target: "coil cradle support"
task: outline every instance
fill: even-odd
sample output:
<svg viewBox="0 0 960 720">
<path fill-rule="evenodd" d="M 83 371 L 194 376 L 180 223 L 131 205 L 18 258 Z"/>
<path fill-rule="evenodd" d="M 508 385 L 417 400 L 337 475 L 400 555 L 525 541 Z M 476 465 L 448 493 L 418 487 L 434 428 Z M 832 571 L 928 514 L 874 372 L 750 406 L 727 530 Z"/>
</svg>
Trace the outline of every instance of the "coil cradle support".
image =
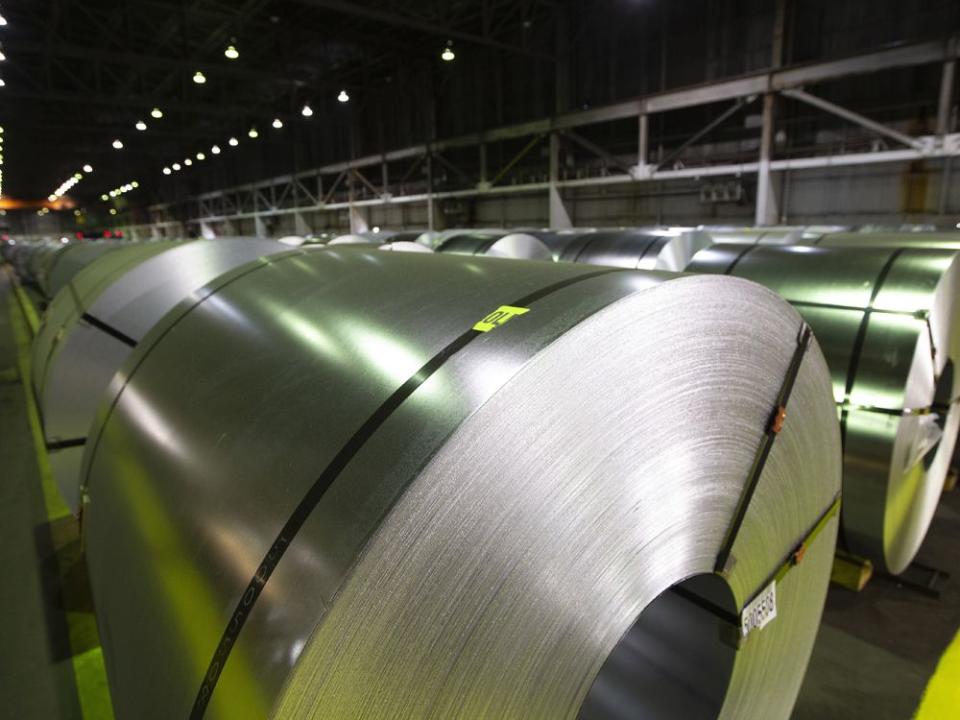
<svg viewBox="0 0 960 720">
<path fill-rule="evenodd" d="M 800 316 L 762 286 L 736 279 L 624 271 L 598 273 L 588 266 L 336 248 L 277 258 L 224 280 L 188 309 L 182 303 L 142 340 L 111 384 L 116 400 L 102 406 L 85 455 L 87 553 L 112 695 L 119 717 L 188 718 L 212 666 L 219 675 L 203 716 L 208 720 L 259 718 L 608 718 L 609 661 L 638 640 L 660 660 L 672 662 L 653 630 L 671 627 L 671 647 L 690 648 L 669 671 L 670 706 L 652 717 L 690 717 L 689 702 L 722 718 L 788 718 L 813 645 L 829 579 L 835 521 L 776 589 L 784 622 L 772 623 L 737 652 L 723 642 L 717 618 L 668 591 L 679 584 L 736 612 L 797 546 L 839 491 L 840 442 L 827 365 L 813 341 L 790 400 L 790 418 L 768 461 L 738 538 L 736 564 L 726 578 L 712 572 L 794 350 Z M 656 666 L 628 660 L 631 708 L 668 697 Z M 278 537 L 285 550 L 243 620 L 242 631 L 228 635 L 229 657 L 215 654 L 266 558 L 270 564 Z M 300 507 L 311 510 L 293 538 L 283 532 Z M 348 459 L 314 505 L 324 483 Z"/>
</svg>

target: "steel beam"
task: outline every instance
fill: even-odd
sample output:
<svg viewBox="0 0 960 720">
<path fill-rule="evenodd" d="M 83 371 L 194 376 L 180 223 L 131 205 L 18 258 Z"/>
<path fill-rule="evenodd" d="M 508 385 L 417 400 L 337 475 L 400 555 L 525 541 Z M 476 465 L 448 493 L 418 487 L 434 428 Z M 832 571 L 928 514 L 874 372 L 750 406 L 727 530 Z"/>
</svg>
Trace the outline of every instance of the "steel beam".
<svg viewBox="0 0 960 720">
<path fill-rule="evenodd" d="M 919 140 L 836 104 L 819 97 L 810 94 L 800 89 L 791 89 L 780 92 L 783 95 L 818 108 L 859 125 L 878 134 L 894 140 L 902 144 L 920 150 L 923 146 Z"/>
<path fill-rule="evenodd" d="M 473 44 L 486 46 L 513 53 L 544 59 L 553 60 L 553 55 L 499 41 L 491 37 L 482 36 L 397 13 L 344 0 L 295 0 L 302 5 L 328 10 L 342 14 L 354 16 L 400 28 L 408 28 L 446 39 L 454 39 Z"/>
</svg>

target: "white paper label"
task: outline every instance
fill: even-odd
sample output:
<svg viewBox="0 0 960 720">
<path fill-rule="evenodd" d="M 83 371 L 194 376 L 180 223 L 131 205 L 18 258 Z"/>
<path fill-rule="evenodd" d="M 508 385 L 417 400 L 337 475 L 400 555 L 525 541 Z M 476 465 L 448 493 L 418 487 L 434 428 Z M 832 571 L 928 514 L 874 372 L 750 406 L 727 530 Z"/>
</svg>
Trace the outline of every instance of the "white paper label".
<svg viewBox="0 0 960 720">
<path fill-rule="evenodd" d="M 744 608 L 741 615 L 741 633 L 744 638 L 752 631 L 761 629 L 777 617 L 776 598 L 776 581 L 774 580 L 749 603 Z"/>
</svg>

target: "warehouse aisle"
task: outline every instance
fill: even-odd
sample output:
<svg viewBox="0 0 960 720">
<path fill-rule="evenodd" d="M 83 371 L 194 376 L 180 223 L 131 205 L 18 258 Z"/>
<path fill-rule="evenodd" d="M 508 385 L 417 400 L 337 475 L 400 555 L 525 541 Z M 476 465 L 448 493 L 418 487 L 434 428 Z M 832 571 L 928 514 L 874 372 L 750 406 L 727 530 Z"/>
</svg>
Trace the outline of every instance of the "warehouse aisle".
<svg viewBox="0 0 960 720">
<path fill-rule="evenodd" d="M 99 646 L 79 555 L 76 521 L 58 505 L 59 499 L 45 490 L 30 427 L 30 419 L 17 366 L 18 332 L 22 343 L 28 332 L 19 310 L 8 272 L 0 272 L 0 467 L 5 468 L 0 480 L 0 561 L 5 569 L 5 582 L 0 583 L 0 606 L 5 610 L 0 639 L 0 717 L 19 720 L 37 718 L 98 720 L 112 716 L 104 694 Z M 77 677 L 83 677 L 86 687 L 78 694 Z"/>
</svg>

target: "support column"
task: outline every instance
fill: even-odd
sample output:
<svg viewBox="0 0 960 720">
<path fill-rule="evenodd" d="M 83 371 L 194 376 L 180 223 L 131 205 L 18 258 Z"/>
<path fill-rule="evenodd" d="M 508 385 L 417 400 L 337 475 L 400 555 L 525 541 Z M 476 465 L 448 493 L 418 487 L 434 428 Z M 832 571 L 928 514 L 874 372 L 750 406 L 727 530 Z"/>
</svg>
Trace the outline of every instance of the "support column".
<svg viewBox="0 0 960 720">
<path fill-rule="evenodd" d="M 769 93 L 763 96 L 762 127 L 755 218 L 756 226 L 772 225 L 778 222 L 779 214 L 771 176 L 770 163 L 773 152 L 774 132 L 775 94 Z M 773 28 L 771 68 L 775 70 L 781 67 L 783 62 L 783 55 L 787 0 L 777 0 Z"/>
<path fill-rule="evenodd" d="M 773 138 L 773 120 L 775 96 L 771 94 L 766 94 L 763 99 L 762 128 L 756 204 L 755 225 L 760 226 L 777 224 L 778 212 L 771 176 L 770 163 L 772 154 Z"/>
<path fill-rule="evenodd" d="M 426 164 L 427 182 L 427 202 L 428 230 L 432 231 L 436 230 L 434 201 L 433 194 L 433 170 L 432 155 L 428 153 L 425 160 Z"/>
<path fill-rule="evenodd" d="M 254 215 L 255 225 L 255 235 L 260 238 L 268 238 L 268 230 L 265 222 L 262 216 L 258 214 Z"/>
<path fill-rule="evenodd" d="M 301 236 L 305 236 L 310 235 L 312 231 L 306 220 L 301 212 L 294 212 L 294 234 Z"/>
<path fill-rule="evenodd" d="M 648 154 L 649 142 L 649 117 L 645 112 L 638 117 L 638 157 L 636 177 L 643 178 L 649 176 L 649 158 Z"/>
<path fill-rule="evenodd" d="M 941 144 L 944 136 L 950 132 L 950 125 L 953 102 L 953 97 L 956 67 L 956 59 L 950 59 L 943 64 L 941 84 L 939 97 L 937 119 L 936 133 L 939 137 Z"/>
<path fill-rule="evenodd" d="M 572 223 L 557 185 L 559 178 L 560 150 L 560 138 L 556 132 L 551 132 L 549 140 L 549 226 L 553 229 L 564 229 L 572 227 Z"/>
</svg>

